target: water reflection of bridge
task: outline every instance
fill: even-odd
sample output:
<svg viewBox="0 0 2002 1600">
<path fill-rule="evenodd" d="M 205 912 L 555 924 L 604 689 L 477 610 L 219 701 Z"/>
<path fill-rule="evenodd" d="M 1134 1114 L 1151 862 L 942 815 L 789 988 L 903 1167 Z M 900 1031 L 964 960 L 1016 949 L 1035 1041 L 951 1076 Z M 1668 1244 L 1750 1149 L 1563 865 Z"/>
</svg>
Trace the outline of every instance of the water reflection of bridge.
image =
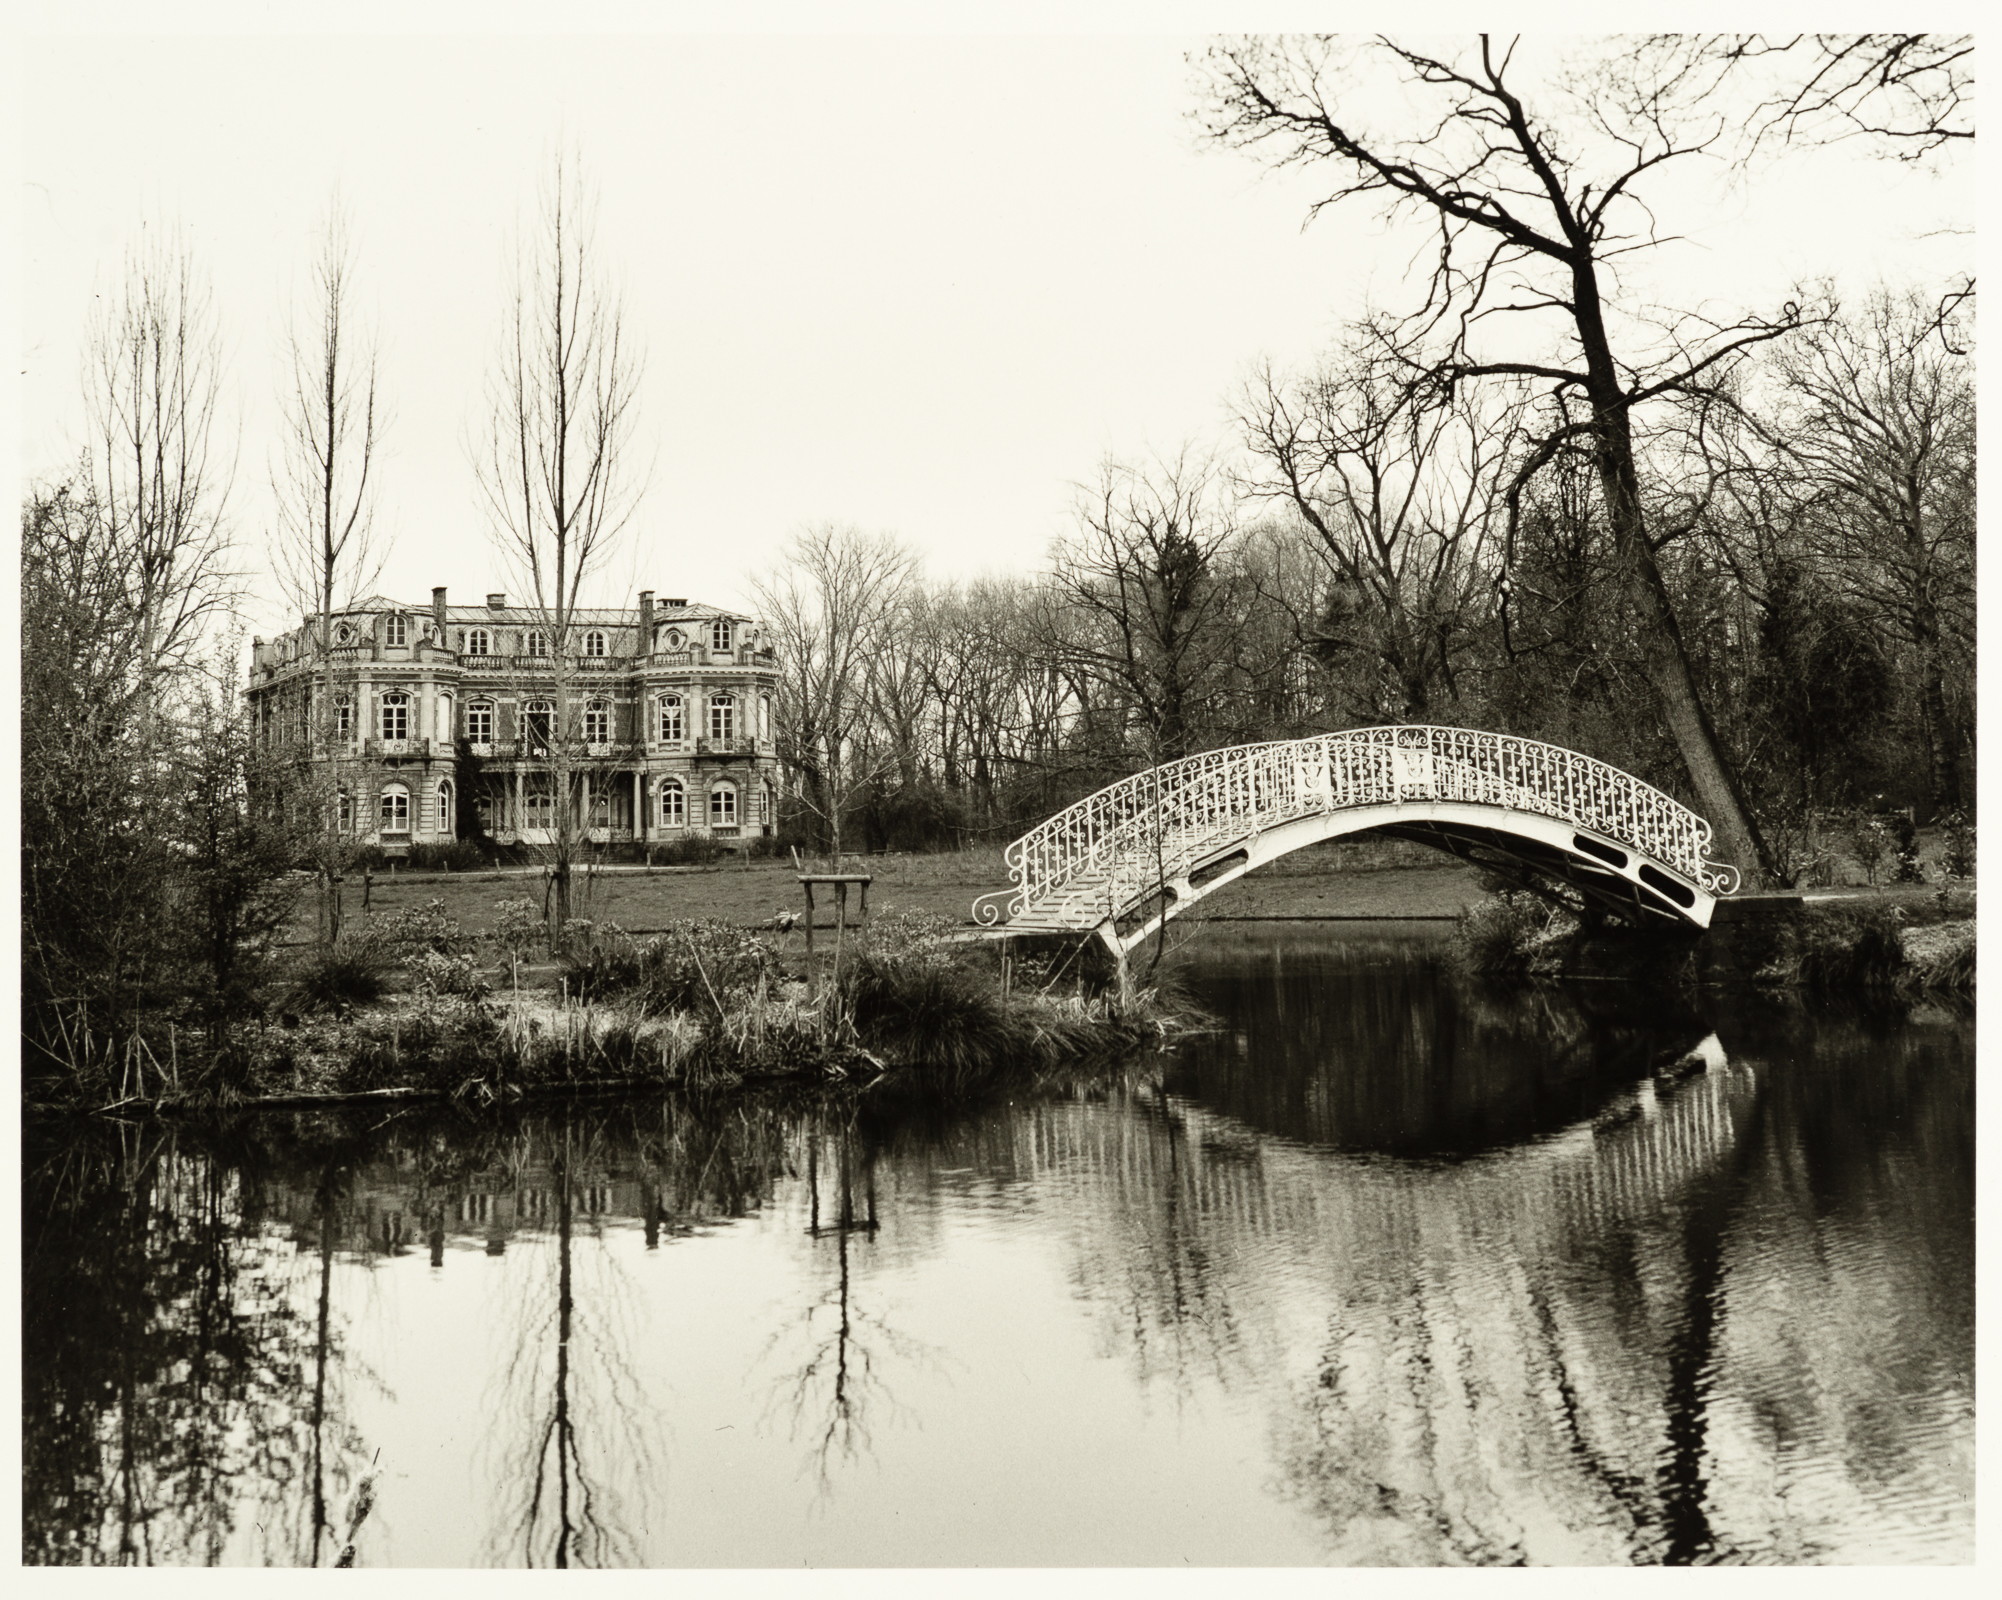
<svg viewBox="0 0 2002 1600">
<path fill-rule="evenodd" d="M 1171 1185 L 1198 1217 L 1213 1217 L 1260 1236 L 1294 1228 L 1329 1201 L 1318 1168 L 1330 1160 L 1349 1166 L 1365 1192 L 1389 1184 L 1402 1191 L 1414 1175 L 1424 1174 L 1467 1206 L 1491 1216 L 1504 1207 L 1515 1226 L 1538 1216 L 1593 1226 L 1610 1219 L 1645 1219 L 1677 1201 L 1733 1147 L 1754 1084 L 1750 1068 L 1731 1068 L 1712 1036 L 1667 1074 L 1646 1077 L 1594 1119 L 1534 1142 L 1463 1161 L 1394 1162 L 1366 1153 L 1320 1151 L 1253 1130 L 1196 1102 L 1165 1094 L 1156 1101 L 1157 1120 L 1137 1119 L 1114 1110 L 1082 1115 L 1072 1106 L 1054 1104 L 1018 1121 L 1013 1161 L 1022 1177 L 1082 1186 L 1109 1199 L 1160 1195 Z"/>
</svg>

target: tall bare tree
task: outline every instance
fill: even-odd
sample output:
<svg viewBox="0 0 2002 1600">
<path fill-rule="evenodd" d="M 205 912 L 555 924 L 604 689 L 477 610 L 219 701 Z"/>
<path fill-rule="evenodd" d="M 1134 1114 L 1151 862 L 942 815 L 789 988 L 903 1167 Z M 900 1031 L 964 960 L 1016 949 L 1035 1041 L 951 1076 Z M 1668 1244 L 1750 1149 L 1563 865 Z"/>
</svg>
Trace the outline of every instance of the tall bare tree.
<svg viewBox="0 0 2002 1600">
<path fill-rule="evenodd" d="M 337 687 L 355 680 L 354 671 L 335 660 L 332 613 L 362 597 L 380 574 L 381 556 L 372 539 L 376 484 L 371 472 L 387 411 L 378 400 L 376 340 L 354 310 L 355 255 L 345 210 L 338 197 L 330 201 L 303 304 L 294 309 L 284 357 L 282 457 L 271 474 L 278 515 L 272 557 L 286 595 L 303 613 L 317 617 L 314 704 L 307 752 L 306 802 L 314 808 L 322 938 L 331 944 L 341 932 L 339 878 L 353 847 L 353 831 L 343 833 L 340 804 L 346 743 L 335 723 Z M 353 707 L 348 738 L 362 737 L 359 707 Z"/>
<path fill-rule="evenodd" d="M 1092 624 L 1069 638 L 1068 649 L 1079 671 L 1098 682 L 1127 713 L 1150 764 L 1180 759 L 1220 729 L 1221 696 L 1231 687 L 1233 591 L 1225 573 L 1228 552 L 1238 531 L 1228 487 L 1215 461 L 1188 452 L 1144 467 L 1107 461 L 1095 483 L 1080 488 L 1074 532 L 1057 547 L 1052 582 L 1064 605 Z"/>
<path fill-rule="evenodd" d="M 552 798 L 551 921 L 557 939 L 571 916 L 572 870 L 585 820 L 578 815 L 582 776 L 575 755 L 576 612 L 586 585 L 601 570 L 637 508 L 646 477 L 631 458 L 644 356 L 625 326 L 622 294 L 598 257 L 595 200 L 574 153 L 550 158 L 536 219 L 516 236 L 510 291 L 486 391 L 486 426 L 473 445 L 474 463 L 493 543 L 544 633 L 552 669 L 536 681 L 547 685 L 553 709 L 543 753 L 524 740 L 521 749 L 546 761 Z"/>
<path fill-rule="evenodd" d="M 859 790 L 897 758 L 892 743 L 869 744 L 871 663 L 885 650 L 917 558 L 890 535 L 823 523 L 803 530 L 790 541 L 780 567 L 753 585 L 782 666 L 775 706 L 779 754 L 795 780 L 795 797 L 820 824 L 831 862 L 840 862 L 844 815 Z"/>
<path fill-rule="evenodd" d="M 1480 613 L 1477 598 L 1486 589 L 1483 554 L 1501 506 L 1495 476 L 1515 442 L 1521 420 L 1521 403 L 1409 385 L 1403 360 L 1366 330 L 1359 330 L 1307 375 L 1286 381 L 1267 366 L 1252 376 L 1239 402 L 1239 420 L 1256 464 L 1245 485 L 1253 495 L 1287 505 L 1307 526 L 1326 575 L 1323 605 L 1304 631 L 1309 646 L 1325 663 L 1357 659 L 1363 666 L 1361 711 L 1371 718 L 1427 720 L 1436 694 L 1458 699 L 1455 661 Z"/>
<path fill-rule="evenodd" d="M 228 610 L 235 596 L 224 516 L 234 463 L 217 418 L 222 381 L 221 339 L 208 283 L 179 234 L 171 231 L 127 253 L 123 287 L 101 300 L 88 331 L 85 376 L 95 504 L 108 538 L 129 560 L 129 591 L 137 606 L 142 743 L 149 752 L 155 745 L 162 686 L 197 659 L 208 623 Z"/>
<path fill-rule="evenodd" d="M 1433 344 L 1422 375 L 1446 387 L 1488 378 L 1546 386 L 1555 417 L 1523 469 L 1533 473 L 1575 442 L 1590 448 L 1649 683 L 1722 854 L 1756 880 L 1771 864 L 1697 682 L 1657 553 L 1678 530 L 1650 524 L 1636 433 L 1651 403 L 1711 394 L 1736 358 L 1799 325 L 1796 304 L 1722 324 L 1696 312 L 1659 315 L 1624 298 L 1612 262 L 1659 242 L 1655 217 L 1639 193 L 1659 167 L 1710 150 L 1721 138 L 1725 111 L 1672 63 L 1611 49 L 1542 74 L 1518 69 L 1517 44 L 1485 36 L 1441 55 L 1391 41 L 1255 40 L 1216 45 L 1208 56 L 1208 129 L 1213 139 L 1289 167 L 1328 163 L 1343 175 L 1321 206 L 1362 200 L 1419 216 L 1437 229 L 1437 247 L 1420 305 L 1405 315 L 1400 345 Z M 1366 88 L 1394 85 L 1409 118 L 1402 128 L 1370 129 L 1360 102 Z M 1544 103 L 1532 110 L 1529 83 Z"/>
<path fill-rule="evenodd" d="M 1774 435 L 1799 484 L 1814 498 L 1808 519 L 1814 547 L 1861 610 L 1913 655 L 1919 728 L 1932 803 L 1943 808 L 1961 803 L 1963 724 L 1971 725 L 1975 578 L 1975 394 L 1971 339 L 1962 318 L 1942 318 L 1937 301 L 1921 294 L 1879 291 L 1860 310 L 1793 340 L 1776 361 L 1782 394 Z M 1958 714 L 1949 699 L 1966 702 Z"/>
</svg>

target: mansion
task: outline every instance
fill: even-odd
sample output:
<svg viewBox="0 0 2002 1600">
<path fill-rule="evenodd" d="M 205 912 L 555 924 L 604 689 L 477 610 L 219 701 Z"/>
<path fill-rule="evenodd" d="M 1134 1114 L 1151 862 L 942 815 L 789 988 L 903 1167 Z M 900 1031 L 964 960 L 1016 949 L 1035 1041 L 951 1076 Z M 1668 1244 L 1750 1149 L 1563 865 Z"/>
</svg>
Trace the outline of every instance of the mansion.
<svg viewBox="0 0 2002 1600">
<path fill-rule="evenodd" d="M 636 609 L 575 609 L 564 641 L 555 640 L 542 612 L 493 593 L 479 606 L 451 606 L 439 587 L 427 609 L 373 597 L 333 614 L 332 707 L 318 708 L 317 617 L 275 640 L 254 639 L 249 704 L 257 737 L 266 747 L 306 746 L 316 725 L 327 730 L 325 762 L 336 785 L 342 826 L 392 854 L 456 840 L 462 801 L 468 801 L 495 842 L 536 846 L 552 842 L 561 797 L 553 793 L 552 740 L 564 738 L 571 762 L 572 838 L 608 845 L 638 845 L 704 836 L 727 846 L 774 831 L 777 779 L 772 720 L 777 666 L 755 619 L 642 591 Z M 568 728 L 556 728 L 553 686 L 561 666 L 567 668 Z"/>
</svg>

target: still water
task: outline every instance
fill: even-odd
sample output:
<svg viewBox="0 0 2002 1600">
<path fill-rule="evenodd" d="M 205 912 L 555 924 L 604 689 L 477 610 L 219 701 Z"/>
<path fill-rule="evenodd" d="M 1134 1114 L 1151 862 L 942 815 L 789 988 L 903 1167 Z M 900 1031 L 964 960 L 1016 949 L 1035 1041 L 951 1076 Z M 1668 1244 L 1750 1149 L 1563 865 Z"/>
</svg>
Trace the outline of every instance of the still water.
<svg viewBox="0 0 2002 1600">
<path fill-rule="evenodd" d="M 586 1107 L 499 1123 L 426 1112 L 29 1132 L 24 1152 L 24 1553 L 30 1562 L 656 1566 L 1968 1562 L 1973 1556 L 1973 1026 L 1964 1015 L 1830 1016 L 1747 999 L 1664 1006 L 1617 988 L 1491 993 L 1443 972 L 1426 937 L 1304 941 L 1297 931 L 1203 941 L 1185 979 L 1220 1024 L 1165 1059 L 1103 1081 L 957 1116 L 773 1100 Z"/>
</svg>

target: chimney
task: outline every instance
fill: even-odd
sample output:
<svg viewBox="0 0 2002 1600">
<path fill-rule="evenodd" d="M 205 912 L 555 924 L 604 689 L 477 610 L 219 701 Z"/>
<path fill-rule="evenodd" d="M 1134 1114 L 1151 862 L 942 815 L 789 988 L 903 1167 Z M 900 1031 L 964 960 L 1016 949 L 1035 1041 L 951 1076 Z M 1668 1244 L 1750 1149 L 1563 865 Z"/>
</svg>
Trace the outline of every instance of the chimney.
<svg viewBox="0 0 2002 1600">
<path fill-rule="evenodd" d="M 432 610 L 439 644 L 443 646 L 447 637 L 447 588 L 440 586 L 432 589 Z"/>
<path fill-rule="evenodd" d="M 506 605 L 506 598 L 504 593 L 490 592 L 486 598 L 487 607 L 491 610 L 503 610 Z"/>
<path fill-rule="evenodd" d="M 688 602 L 686 598 L 667 598 L 662 602 L 664 606 L 672 608 L 682 608 L 687 606 Z"/>
<path fill-rule="evenodd" d="M 637 654 L 643 655 L 651 653 L 653 599 L 654 591 L 640 591 L 638 599 L 639 625 Z"/>
</svg>

